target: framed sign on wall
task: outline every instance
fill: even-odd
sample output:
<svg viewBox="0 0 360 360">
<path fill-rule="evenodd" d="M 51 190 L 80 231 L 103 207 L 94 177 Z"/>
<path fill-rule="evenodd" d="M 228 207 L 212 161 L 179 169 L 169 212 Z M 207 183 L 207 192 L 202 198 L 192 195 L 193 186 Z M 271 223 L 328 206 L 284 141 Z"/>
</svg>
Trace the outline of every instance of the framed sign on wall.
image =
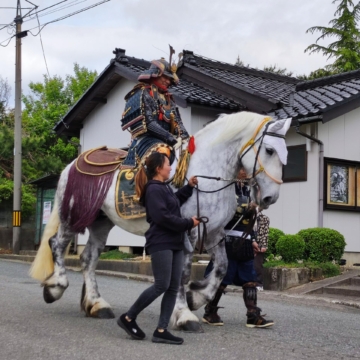
<svg viewBox="0 0 360 360">
<path fill-rule="evenodd" d="M 324 190 L 325 194 L 324 201 L 324 209 L 345 210 L 360 211 L 360 199 L 358 195 L 359 193 L 360 183 L 357 174 L 357 170 L 360 169 L 360 163 L 345 160 L 330 158 L 325 158 L 324 161 L 325 172 L 324 181 Z"/>
</svg>

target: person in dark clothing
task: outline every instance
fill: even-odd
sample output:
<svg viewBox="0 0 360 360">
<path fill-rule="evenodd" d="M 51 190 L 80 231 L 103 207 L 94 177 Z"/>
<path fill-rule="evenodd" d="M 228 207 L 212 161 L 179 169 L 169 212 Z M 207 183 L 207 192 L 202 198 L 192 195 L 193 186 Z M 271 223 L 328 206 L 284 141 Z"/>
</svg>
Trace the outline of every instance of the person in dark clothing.
<svg viewBox="0 0 360 360">
<path fill-rule="evenodd" d="M 257 305 L 256 274 L 254 268 L 254 253 L 260 252 L 256 241 L 255 234 L 251 226 L 252 218 L 256 216 L 256 205 L 250 202 L 250 190 L 245 182 L 240 182 L 236 185 L 237 209 L 233 218 L 225 227 L 225 244 L 228 260 L 228 265 L 227 272 L 214 297 L 205 307 L 205 312 L 202 321 L 210 325 L 215 325 L 219 326 L 224 324 L 217 312 L 219 308 L 218 304 L 225 289 L 228 285 L 242 286 L 243 290 L 243 298 L 247 311 L 247 321 L 246 326 L 251 328 L 260 327 L 269 327 L 275 323 L 271 320 L 266 320 L 261 314 L 261 310 Z M 244 180 L 247 176 L 245 170 L 241 169 L 238 176 L 238 180 Z M 211 260 L 205 272 L 205 277 L 212 271 L 213 265 Z"/>
<path fill-rule="evenodd" d="M 265 254 L 267 250 L 268 246 L 268 239 L 270 222 L 269 217 L 265 215 L 259 211 L 257 215 L 256 226 L 256 240 L 259 248 L 259 252 L 257 252 L 254 261 L 254 268 L 257 275 L 257 291 L 263 291 L 263 264 L 265 260 Z"/>
<path fill-rule="evenodd" d="M 170 86 L 176 86 L 179 80 L 176 74 L 177 67 L 174 63 L 168 62 L 163 58 L 152 61 L 149 69 L 143 71 L 138 78 L 139 82 L 125 97 L 126 104 L 121 120 L 122 130 L 127 130 L 131 132 L 132 139 L 127 157 L 122 164 L 128 167 L 134 167 L 137 165 L 136 160 L 142 158 L 144 154 L 156 144 L 164 143 L 171 153 L 170 160 L 172 164 L 174 157 L 174 149 L 180 147 L 182 143 L 189 139 L 189 135 L 183 123 L 179 110 L 169 89 Z"/>
<path fill-rule="evenodd" d="M 145 234 L 146 242 L 145 246 L 147 253 L 151 255 L 152 267 L 155 283 L 144 291 L 126 313 L 122 314 L 118 320 L 118 325 L 122 328 L 134 339 L 141 340 L 145 339 L 145 334 L 136 323 L 137 315 L 162 294 L 164 294 L 161 304 L 161 311 L 158 325 L 153 334 L 152 341 L 157 343 L 182 344 L 184 339 L 172 335 L 167 329 L 170 318 L 175 305 L 177 293 L 180 284 L 184 258 L 184 232 L 200 224 L 195 215 L 188 219 L 181 217 L 180 207 L 192 194 L 193 188 L 197 183 L 197 177 L 191 177 L 187 185 L 174 193 L 165 181 L 169 179 L 171 168 L 168 157 L 162 153 L 154 152 L 145 161 L 146 173 L 149 180 L 142 192 L 140 200 L 146 209 L 146 218 L 150 226 Z"/>
</svg>

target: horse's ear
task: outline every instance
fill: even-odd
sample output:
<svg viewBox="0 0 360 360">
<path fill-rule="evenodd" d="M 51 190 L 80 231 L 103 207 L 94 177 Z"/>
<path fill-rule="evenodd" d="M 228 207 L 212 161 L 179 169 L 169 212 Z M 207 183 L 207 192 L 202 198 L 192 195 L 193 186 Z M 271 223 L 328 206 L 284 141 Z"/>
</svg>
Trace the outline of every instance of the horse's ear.
<svg viewBox="0 0 360 360">
<path fill-rule="evenodd" d="M 277 153 L 282 164 L 285 165 L 287 164 L 287 157 L 288 153 L 286 145 L 285 140 L 281 138 L 269 135 L 265 135 L 264 140 L 264 144 L 267 144 L 273 147 Z M 279 134 L 284 136 L 288 130 L 291 124 L 291 118 L 287 118 L 289 119 L 284 119 L 273 122 L 275 123 L 270 124 L 267 131 Z"/>
<path fill-rule="evenodd" d="M 285 135 L 289 128 L 290 127 L 292 118 L 288 118 L 286 119 L 278 120 L 273 123 L 269 125 L 268 131 L 271 132 L 278 133 L 282 135 Z"/>
</svg>

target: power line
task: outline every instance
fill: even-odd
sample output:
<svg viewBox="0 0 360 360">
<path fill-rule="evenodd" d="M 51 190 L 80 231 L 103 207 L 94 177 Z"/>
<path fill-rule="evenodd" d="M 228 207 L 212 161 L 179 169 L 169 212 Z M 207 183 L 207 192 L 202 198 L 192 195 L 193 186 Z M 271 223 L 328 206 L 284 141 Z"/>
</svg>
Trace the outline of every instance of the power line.
<svg viewBox="0 0 360 360">
<path fill-rule="evenodd" d="M 41 12 L 46 10 L 47 9 L 51 8 L 55 6 L 68 1 L 69 0 L 65 0 L 61 1 L 57 3 L 52 5 L 40 10 L 33 14 L 31 14 L 32 16 L 37 14 Z M 24 18 L 26 17 L 25 15 Z"/>
<path fill-rule="evenodd" d="M 45 54 L 43 45 L 41 33 L 39 32 L 40 37 L 40 41 L 42 49 L 44 59 L 47 71 L 47 73 L 50 79 L 50 76 L 47 63 Z M 37 13 L 36 15 L 39 27 L 40 30 L 40 23 Z"/>
<path fill-rule="evenodd" d="M 80 13 L 91 9 L 104 3 L 111 1 L 112 0 L 103 0 L 99 2 L 87 7 L 74 12 L 63 16 L 54 20 L 48 22 L 42 25 L 42 26 L 38 33 L 34 34 L 30 31 L 36 29 L 37 27 L 32 28 L 28 30 L 33 36 L 37 36 L 43 29 L 46 25 L 56 22 L 60 21 L 67 18 L 75 15 Z"/>
<path fill-rule="evenodd" d="M 91 9 L 104 3 L 111 1 L 112 0 L 103 0 L 99 2 L 87 7 L 83 8 L 72 13 L 70 13 L 61 17 L 50 21 L 45 23 L 46 24 L 41 25 L 41 27 L 37 26 L 25 31 L 29 31 L 31 35 L 35 36 L 39 35 L 46 25 L 56 22 L 57 22 L 80 13 Z M 15 35 L 13 35 L 13 36 L 1 42 L 0 41 L 0 46 L 4 47 L 8 46 L 11 40 Z M 36 29 L 39 28 L 39 31 L 35 34 L 34 34 L 30 31 Z M 5 46 L 1 44 L 5 42 L 9 40 L 9 41 Z M 10 25 L 13 23 L 9 24 Z"/>
<path fill-rule="evenodd" d="M 69 3 L 58 8 L 52 10 L 46 13 L 40 15 L 39 17 L 41 17 L 57 12 L 65 9 L 79 4 L 83 2 L 87 1 L 89 0 L 83 0 L 79 2 L 79 0 L 74 0 L 73 2 Z M 24 21 L 24 22 L 28 22 L 34 20 L 34 18 L 30 18 L 30 19 Z M 32 16 L 36 14 L 38 14 L 36 13 L 34 14 L 32 14 Z"/>
</svg>

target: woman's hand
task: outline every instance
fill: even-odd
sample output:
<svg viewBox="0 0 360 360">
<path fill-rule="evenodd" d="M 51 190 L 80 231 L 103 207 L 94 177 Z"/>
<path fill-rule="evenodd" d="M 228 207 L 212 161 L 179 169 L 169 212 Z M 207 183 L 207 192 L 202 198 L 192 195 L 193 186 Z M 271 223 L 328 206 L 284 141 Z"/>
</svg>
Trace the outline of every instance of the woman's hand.
<svg viewBox="0 0 360 360">
<path fill-rule="evenodd" d="M 192 219 L 194 224 L 193 227 L 194 227 L 198 226 L 200 222 L 195 215 L 194 217 L 193 215 Z"/>
<path fill-rule="evenodd" d="M 188 184 L 192 187 L 196 187 L 194 186 L 198 185 L 198 181 L 197 177 L 193 176 L 189 179 L 189 180 Z"/>
<path fill-rule="evenodd" d="M 260 250 L 257 242 L 255 241 L 253 241 L 252 244 L 253 249 L 256 256 L 256 253 L 260 252 Z"/>
</svg>

